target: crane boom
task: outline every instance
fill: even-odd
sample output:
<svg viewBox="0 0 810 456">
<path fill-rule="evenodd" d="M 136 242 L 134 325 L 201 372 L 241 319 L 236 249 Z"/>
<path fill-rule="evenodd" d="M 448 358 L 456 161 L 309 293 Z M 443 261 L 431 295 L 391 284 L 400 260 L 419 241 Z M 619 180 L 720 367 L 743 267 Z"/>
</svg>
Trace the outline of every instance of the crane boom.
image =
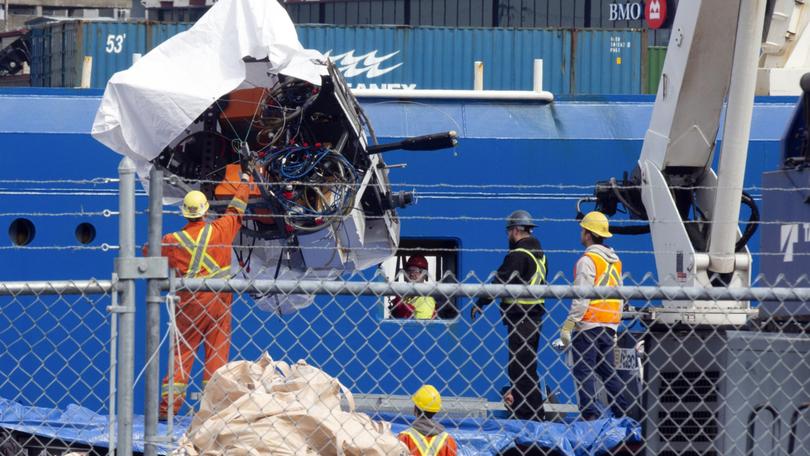
<svg viewBox="0 0 810 456">
<path fill-rule="evenodd" d="M 618 182 L 614 179 L 596 185 L 596 207 L 609 215 L 615 214 L 618 203 L 623 204 L 634 218 L 647 220 L 652 238 L 659 281 L 663 284 L 689 286 L 746 286 L 750 284 L 751 255 L 745 244 L 752 233 L 754 224 L 741 233 L 738 226 L 741 200 L 752 206 L 754 201 L 743 195 L 743 181 L 756 85 L 757 71 L 767 0 L 681 0 L 675 19 L 649 128 L 646 133 L 639 161 L 631 179 Z M 666 301 L 663 305 L 684 311 L 680 313 L 667 313 L 664 322 L 683 322 L 707 324 L 744 324 L 747 318 L 750 303 L 742 301 L 715 302 L 707 301 Z M 718 173 L 712 167 L 724 104 L 726 108 Z"/>
</svg>

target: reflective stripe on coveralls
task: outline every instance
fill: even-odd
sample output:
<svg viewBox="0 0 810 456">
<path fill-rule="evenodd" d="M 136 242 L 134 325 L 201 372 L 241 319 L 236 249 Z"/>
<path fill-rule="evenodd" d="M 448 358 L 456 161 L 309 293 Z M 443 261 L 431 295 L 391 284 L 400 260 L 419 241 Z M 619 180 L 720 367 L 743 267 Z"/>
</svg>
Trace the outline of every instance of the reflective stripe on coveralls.
<svg viewBox="0 0 810 456">
<path fill-rule="evenodd" d="M 528 285 L 534 285 L 545 280 L 546 274 L 545 255 L 541 261 L 538 260 L 531 251 L 521 248 L 509 251 L 511 252 L 520 252 L 529 255 L 536 265 L 536 270 Z M 514 300 L 510 298 L 506 298 L 501 301 L 507 304 L 515 303 L 520 304 L 544 304 L 544 299 L 522 299 Z"/>
<path fill-rule="evenodd" d="M 619 299 L 596 299 L 590 301 L 589 306 L 582 319 L 583 322 L 616 324 L 620 322 L 621 318 L 623 300 Z M 599 255 L 594 253 L 586 252 L 585 255 L 589 257 L 594 263 L 596 271 L 594 282 L 594 286 L 606 286 L 615 287 L 620 286 L 622 282 L 621 277 L 622 266 L 620 260 L 612 264 Z"/>
<path fill-rule="evenodd" d="M 443 432 L 434 436 L 425 438 L 422 434 L 412 428 L 409 428 L 401 432 L 410 437 L 416 446 L 421 456 L 436 456 L 440 451 L 446 442 L 449 436 L 448 432 Z"/>
<path fill-rule="evenodd" d="M 184 396 L 186 392 L 187 388 L 187 384 L 183 383 L 174 383 L 170 385 L 168 384 L 163 384 L 161 394 L 163 397 L 167 397 L 169 393 L 170 388 L 172 389 L 174 394 L 175 398 Z"/>
<path fill-rule="evenodd" d="M 207 252 L 208 245 L 211 237 L 211 228 L 210 224 L 206 224 L 199 234 L 198 238 L 195 242 L 188 233 L 183 230 L 173 233 L 174 237 L 178 240 L 180 245 L 191 255 L 188 271 L 186 277 L 207 278 L 227 278 L 229 275 L 229 270 L 221 268 L 211 256 Z M 207 273 L 202 273 L 201 268 L 206 269 Z"/>
<path fill-rule="evenodd" d="M 247 207 L 247 203 L 237 198 L 233 198 L 229 205 L 229 207 L 231 207 L 235 209 L 241 214 L 242 214 L 246 211 Z"/>
</svg>

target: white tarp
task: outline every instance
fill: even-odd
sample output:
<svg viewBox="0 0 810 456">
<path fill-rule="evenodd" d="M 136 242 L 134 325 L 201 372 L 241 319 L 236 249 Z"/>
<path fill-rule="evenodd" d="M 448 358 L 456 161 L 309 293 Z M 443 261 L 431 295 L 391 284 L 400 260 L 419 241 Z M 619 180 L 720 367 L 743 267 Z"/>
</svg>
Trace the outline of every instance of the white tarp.
<svg viewBox="0 0 810 456">
<path fill-rule="evenodd" d="M 248 71 L 254 64 L 245 64 L 243 58 L 268 59 L 260 64 L 262 68 L 320 85 L 321 75 L 326 74 L 325 57 L 318 51 L 304 49 L 298 40 L 293 24 L 284 8 L 275 0 L 220 0 L 190 29 L 171 38 L 144 56 L 129 69 L 115 74 L 108 83 L 92 129 L 92 136 L 115 151 L 133 159 L 141 172 L 146 168 L 146 162 L 156 157 L 211 105 L 222 96 L 238 88 L 261 86 L 269 80 L 265 71 Z"/>
</svg>

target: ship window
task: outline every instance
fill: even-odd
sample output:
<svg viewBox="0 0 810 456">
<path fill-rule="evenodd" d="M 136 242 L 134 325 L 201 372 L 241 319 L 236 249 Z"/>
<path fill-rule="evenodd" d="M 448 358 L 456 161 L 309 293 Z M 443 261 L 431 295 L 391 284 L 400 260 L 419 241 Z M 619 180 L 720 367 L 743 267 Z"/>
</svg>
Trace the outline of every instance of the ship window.
<svg viewBox="0 0 810 456">
<path fill-rule="evenodd" d="M 30 220 L 23 218 L 18 218 L 11 223 L 8 230 L 8 234 L 11 241 L 14 245 L 23 246 L 30 244 L 34 239 L 36 232 L 34 224 Z"/>
<path fill-rule="evenodd" d="M 391 282 L 406 282 L 406 265 L 409 259 L 414 256 L 423 256 L 427 262 L 428 270 L 426 279 L 427 283 L 453 283 L 457 282 L 459 259 L 458 253 L 459 243 L 457 239 L 416 238 L 402 238 L 396 256 L 385 261 L 381 266 L 382 271 L 387 280 Z M 413 316 L 410 310 L 411 306 L 401 303 L 404 297 L 386 296 L 383 300 L 383 314 L 385 320 L 403 320 Z M 436 302 L 434 320 L 450 320 L 458 317 L 458 298 L 433 297 Z"/>
<path fill-rule="evenodd" d="M 75 236 L 78 242 L 85 245 L 91 243 L 95 239 L 96 235 L 96 230 L 94 226 L 90 223 L 83 222 L 76 226 L 75 232 Z"/>
</svg>

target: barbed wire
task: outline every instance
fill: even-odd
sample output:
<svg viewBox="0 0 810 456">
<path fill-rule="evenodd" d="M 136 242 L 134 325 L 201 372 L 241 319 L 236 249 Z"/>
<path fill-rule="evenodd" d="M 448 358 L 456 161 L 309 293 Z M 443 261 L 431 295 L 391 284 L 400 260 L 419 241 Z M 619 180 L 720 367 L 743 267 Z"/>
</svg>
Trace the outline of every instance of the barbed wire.
<svg viewBox="0 0 810 456">
<path fill-rule="evenodd" d="M 93 185 L 117 183 L 121 180 L 117 177 L 94 177 L 87 179 L 0 179 L 0 184 L 20 184 L 24 183 L 31 184 L 44 184 L 48 183 L 69 184 L 87 185 L 88 184 Z"/>
<path fill-rule="evenodd" d="M 528 201 L 535 200 L 568 200 L 575 201 L 581 199 L 582 195 L 538 194 L 518 194 L 488 195 L 471 193 L 467 194 L 460 193 L 454 194 L 420 194 L 416 194 L 417 202 L 422 199 L 427 200 L 488 200 L 492 199 L 505 200 L 524 200 Z"/>
<path fill-rule="evenodd" d="M 118 195 L 119 191 L 117 186 L 107 187 L 92 187 L 88 188 L 78 187 L 39 187 L 17 186 L 13 186 L 9 187 L 0 187 L 0 191 L 31 191 L 54 192 L 73 192 L 82 191 L 90 193 L 102 192 L 105 193 L 110 193 Z M 136 194 L 144 195 L 148 195 L 146 191 L 141 189 L 136 189 Z"/>
<path fill-rule="evenodd" d="M 592 196 L 597 183 L 583 184 L 510 184 L 466 183 L 461 184 L 447 183 L 412 183 L 404 182 L 372 183 L 342 182 L 330 181 L 329 185 L 355 186 L 359 187 L 364 186 L 426 188 L 459 189 L 494 189 L 549 190 L 553 189 L 560 190 L 588 190 Z M 810 187 L 786 187 L 740 186 L 703 186 L 699 185 L 691 186 L 669 185 L 664 186 L 642 185 L 618 185 L 623 189 L 661 188 L 675 190 L 704 190 L 727 189 L 740 189 L 748 192 L 765 190 L 774 191 L 785 191 L 810 190 Z M 163 177 L 167 183 L 178 180 L 188 183 L 213 184 L 223 184 L 240 185 L 243 181 L 235 181 L 185 178 Z M 287 185 L 323 187 L 324 183 L 317 183 L 282 181 L 266 181 L 259 184 L 254 183 L 250 185 Z"/>
<path fill-rule="evenodd" d="M 489 200 L 493 199 L 502 200 L 522 200 L 526 201 L 543 200 L 560 200 L 576 201 L 590 196 L 579 194 L 560 194 L 528 193 L 524 194 L 516 193 L 502 193 L 462 192 L 446 193 L 416 193 L 416 201 L 423 200 Z M 19 196 L 39 195 L 68 196 L 118 197 L 118 192 L 113 189 L 83 190 L 69 189 L 24 188 L 17 189 L 0 189 L 0 195 Z M 141 198 L 149 197 L 145 191 L 136 191 L 135 196 Z M 763 196 L 754 194 L 752 198 L 757 201 L 761 200 Z"/>
<path fill-rule="evenodd" d="M 19 191 L 6 191 L 0 190 L 0 195 L 17 196 L 46 195 L 44 196 L 79 196 L 102 197 L 111 197 L 118 198 L 118 192 L 101 192 L 79 191 L 60 191 L 56 192 L 23 190 Z M 149 196 L 145 193 L 136 193 L 136 196 L 141 197 Z"/>
<path fill-rule="evenodd" d="M 494 216 L 451 215 L 447 216 L 427 215 L 404 215 L 398 214 L 392 218 L 400 220 L 431 221 L 488 222 L 504 222 L 504 217 Z M 24 211 L 0 213 L 0 217 L 26 217 L 99 216 L 108 217 L 120 215 L 117 210 L 106 209 L 99 211 L 45 212 Z M 701 223 L 705 224 L 720 223 L 730 223 L 760 225 L 778 225 L 796 223 L 810 223 L 801 219 L 793 220 L 789 219 L 771 220 L 749 220 L 739 219 L 735 222 L 725 222 L 671 219 L 658 219 L 653 223 Z M 347 216 L 339 215 L 334 216 L 297 214 L 292 216 L 285 214 L 261 214 L 249 213 L 245 214 L 223 213 L 215 217 L 245 217 L 251 219 L 262 219 L 315 218 L 326 220 L 343 220 Z M 544 217 L 535 217 L 531 220 L 538 223 L 579 223 L 580 219 L 574 218 Z M 644 226 L 648 221 L 628 219 L 611 219 L 611 224 L 619 224 L 635 226 Z M 163 209 L 162 214 L 183 216 L 181 210 Z M 387 215 L 377 216 L 365 215 L 366 220 L 382 220 L 393 217 Z M 134 215 L 146 215 L 149 211 L 134 211 Z"/>
<path fill-rule="evenodd" d="M 576 193 L 535 193 L 505 192 L 501 193 L 493 192 L 465 192 L 461 191 L 445 192 L 417 192 L 415 196 L 419 199 L 518 199 L 531 200 L 536 199 L 549 200 L 575 200 L 591 198 L 592 195 Z M 95 189 L 60 188 L 24 187 L 17 188 L 0 188 L 0 194 L 15 195 L 29 195 L 33 194 L 56 195 L 95 196 L 118 196 L 118 190 L 113 188 Z M 148 192 L 141 190 L 136 190 L 135 195 L 139 197 L 148 197 Z M 750 194 L 754 200 L 762 200 L 762 194 Z"/>
<path fill-rule="evenodd" d="M 482 216 L 460 215 L 441 216 L 433 215 L 404 215 L 398 214 L 393 217 L 386 215 L 379 216 L 365 215 L 366 220 L 383 220 L 390 217 L 400 220 L 437 221 L 455 221 L 468 222 L 472 221 L 505 223 L 504 216 Z M 244 214 L 223 213 L 216 216 L 244 217 L 254 219 L 318 218 L 325 220 L 343 219 L 347 216 L 339 215 L 332 216 L 297 214 L 293 215 L 281 214 L 260 214 L 250 213 Z M 539 223 L 578 223 L 582 220 L 575 218 L 533 217 L 531 221 Z M 738 219 L 736 223 L 741 224 L 772 225 L 788 223 L 808 223 L 804 220 L 799 220 L 751 221 Z M 720 222 L 687 220 L 675 219 L 657 219 L 656 223 L 703 223 L 708 224 Z M 641 226 L 647 223 L 647 221 L 627 219 L 610 219 L 611 224 L 625 224 Z M 182 215 L 181 210 L 164 210 L 163 214 Z M 725 224 L 734 222 L 721 222 Z"/>
<path fill-rule="evenodd" d="M 29 250 L 33 251 L 52 250 L 95 250 L 106 251 L 119 249 L 119 245 L 108 244 L 104 243 L 104 244 L 94 246 L 90 245 L 82 245 L 78 244 L 72 245 L 62 245 L 40 246 L 32 246 L 28 245 L 24 246 L 17 245 L 5 246 L 0 246 L 0 250 Z"/>
<path fill-rule="evenodd" d="M 14 212 L 0 213 L 0 217 L 20 217 L 24 216 L 39 217 L 52 217 L 75 216 L 98 216 L 109 217 L 116 216 L 120 214 L 118 211 L 108 210 L 106 209 L 101 211 L 87 211 L 65 212 Z M 142 214 L 145 212 L 136 211 L 136 214 Z"/>
<path fill-rule="evenodd" d="M 372 184 L 365 184 L 353 182 L 330 182 L 330 184 L 363 186 L 361 185 L 400 187 L 450 189 L 509 189 L 532 190 L 587 190 L 590 196 L 593 192 L 596 183 L 576 184 L 551 183 L 539 184 L 487 183 L 449 183 L 445 182 L 425 183 L 396 182 Z M 84 179 L 0 179 L 0 184 L 62 184 L 91 185 L 112 184 L 120 182 L 117 177 L 95 177 Z M 803 186 L 791 187 L 769 187 L 757 185 L 741 187 L 746 191 L 780 191 L 784 192 L 799 191 L 810 191 L 810 187 Z M 233 184 L 240 184 L 242 181 L 235 181 L 183 178 L 164 177 L 167 182 L 178 179 L 186 183 Z M 738 186 L 719 187 L 715 186 L 681 186 L 674 185 L 660 187 L 675 190 L 693 190 L 726 188 L 733 189 L 740 189 Z M 293 184 L 297 186 L 323 186 L 324 184 L 300 182 L 280 181 L 269 181 L 262 184 L 270 185 Z M 628 189 L 656 188 L 655 186 L 628 185 L 621 188 Z"/>
<path fill-rule="evenodd" d="M 300 246 L 283 244 L 265 245 L 237 245 L 212 243 L 207 246 L 211 247 L 262 250 L 277 250 L 330 251 L 338 249 L 349 252 L 379 252 L 385 249 L 358 246 L 356 247 Z M 511 251 L 507 248 L 466 247 L 452 248 L 446 248 L 398 247 L 395 253 L 400 254 L 412 252 L 417 253 L 487 253 L 504 254 Z M 118 249 L 118 245 L 105 243 L 97 246 L 75 244 L 42 246 L 20 246 L 16 245 L 0 246 L 0 250 L 69 250 L 73 249 L 82 250 L 100 250 L 104 251 Z M 616 253 L 622 255 L 648 255 L 685 253 L 677 250 L 635 250 L 615 248 Z M 546 254 L 583 254 L 584 248 L 573 248 L 571 249 L 543 249 Z M 763 256 L 767 257 L 774 256 L 784 256 L 786 252 L 775 250 L 773 251 L 753 251 L 749 253 L 754 257 Z M 803 252 L 793 251 L 793 257 L 799 257 L 810 256 L 810 252 Z M 175 246 L 178 244 L 164 243 L 163 247 Z"/>
</svg>

